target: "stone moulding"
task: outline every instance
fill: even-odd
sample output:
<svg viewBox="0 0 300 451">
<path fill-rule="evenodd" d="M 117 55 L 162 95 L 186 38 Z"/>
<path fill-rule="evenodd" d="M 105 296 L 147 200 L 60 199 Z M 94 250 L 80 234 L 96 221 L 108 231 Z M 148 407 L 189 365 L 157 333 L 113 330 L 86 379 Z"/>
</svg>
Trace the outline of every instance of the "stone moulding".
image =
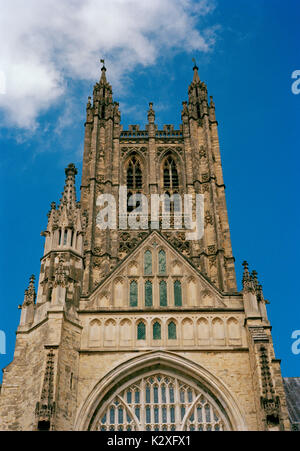
<svg viewBox="0 0 300 451">
<path fill-rule="evenodd" d="M 74 426 L 74 430 L 81 431 L 88 430 L 94 414 L 101 400 L 106 395 L 118 384 L 123 380 L 130 377 L 135 373 L 147 371 L 150 368 L 158 367 L 158 371 L 163 368 L 179 372 L 186 377 L 192 378 L 207 388 L 219 401 L 227 414 L 230 425 L 233 430 L 239 431 L 243 431 L 247 430 L 243 415 L 236 399 L 228 387 L 219 379 L 207 370 L 199 365 L 172 352 L 158 351 L 151 351 L 151 352 L 140 355 L 122 363 L 112 370 L 97 383 L 78 410 Z"/>
</svg>

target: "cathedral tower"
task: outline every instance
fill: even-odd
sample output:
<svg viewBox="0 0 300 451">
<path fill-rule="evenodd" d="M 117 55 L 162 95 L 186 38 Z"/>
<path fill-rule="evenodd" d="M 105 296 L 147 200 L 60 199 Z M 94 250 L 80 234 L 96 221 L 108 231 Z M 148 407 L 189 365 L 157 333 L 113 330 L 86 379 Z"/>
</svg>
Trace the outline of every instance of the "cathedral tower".
<svg viewBox="0 0 300 451">
<path fill-rule="evenodd" d="M 134 124 L 123 130 L 119 105 L 115 100 L 103 65 L 100 78 L 87 102 L 80 203 L 76 201 L 75 184 L 76 169 L 72 163 L 67 167 L 64 191 L 58 207 L 52 202 L 45 233 L 45 247 L 36 295 L 33 275 L 30 280 L 21 309 L 14 359 L 5 369 L 0 397 L 0 429 L 29 430 L 150 430 L 154 431 L 203 430 L 289 430 L 289 422 L 279 361 L 275 357 L 264 295 L 255 271 L 249 272 L 248 263 L 244 262 L 243 290 L 238 292 L 231 244 L 214 101 L 208 97 L 206 84 L 200 80 L 197 65 L 193 70 L 193 79 L 188 89 L 188 100 L 182 103 L 181 124 L 178 130 L 167 124 L 160 131 L 155 122 L 155 106 L 150 101 L 145 130 Z M 195 239 L 187 239 L 186 206 L 183 200 L 187 194 L 192 201 L 193 218 L 200 212 L 203 233 Z M 114 227 L 104 226 L 102 213 L 106 207 L 108 217 L 115 217 Z M 198 212 L 197 198 L 202 202 Z"/>
</svg>

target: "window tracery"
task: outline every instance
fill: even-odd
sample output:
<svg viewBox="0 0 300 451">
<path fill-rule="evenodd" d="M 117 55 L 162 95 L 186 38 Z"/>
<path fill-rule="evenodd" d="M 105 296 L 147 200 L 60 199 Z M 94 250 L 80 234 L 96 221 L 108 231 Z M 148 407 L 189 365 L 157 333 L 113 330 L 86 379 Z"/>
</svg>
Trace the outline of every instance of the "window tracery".
<svg viewBox="0 0 300 451">
<path fill-rule="evenodd" d="M 229 429 L 228 421 L 218 405 L 207 392 L 194 385 L 183 380 L 179 377 L 168 374 L 159 373 L 147 375 L 118 389 L 112 396 L 110 401 L 104 405 L 99 414 L 95 430 L 102 431 L 177 431 L 181 430 L 190 431 L 220 431 Z"/>
</svg>

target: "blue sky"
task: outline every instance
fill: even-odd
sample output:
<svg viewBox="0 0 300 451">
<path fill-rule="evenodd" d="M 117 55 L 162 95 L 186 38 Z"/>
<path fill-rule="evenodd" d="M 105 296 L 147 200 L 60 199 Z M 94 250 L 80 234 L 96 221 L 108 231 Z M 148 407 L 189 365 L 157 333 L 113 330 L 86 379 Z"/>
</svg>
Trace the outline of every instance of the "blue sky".
<svg viewBox="0 0 300 451">
<path fill-rule="evenodd" d="M 73 161 L 81 172 L 86 101 L 100 75 L 100 57 L 106 57 L 107 76 L 113 86 L 114 100 L 119 101 L 123 125 L 139 123 L 142 129 L 146 122 L 148 103 L 153 101 L 158 127 L 170 122 L 179 127 L 182 101 L 187 99 L 187 88 L 192 79 L 192 57 L 196 58 L 201 80 L 207 83 L 209 95 L 213 95 L 216 106 L 232 242 L 236 265 L 238 285 L 241 289 L 242 263 L 246 258 L 251 269 L 256 269 L 269 303 L 268 312 L 272 327 L 276 357 L 282 359 L 283 376 L 300 376 L 300 356 L 292 353 L 292 332 L 300 329 L 300 303 L 298 294 L 299 210 L 298 196 L 300 95 L 293 95 L 291 88 L 293 71 L 300 70 L 299 43 L 300 4 L 298 0 L 227 0 L 205 1 L 169 0 L 149 2 L 113 0 L 105 11 L 101 6 L 108 2 L 87 0 L 83 11 L 77 15 L 78 0 L 68 2 L 28 0 L 25 7 L 20 0 L 12 0 L 0 13 L 0 72 L 6 76 L 6 94 L 0 94 L 1 202 L 1 270 L 0 329 L 6 333 L 7 353 L 0 356 L 0 368 L 6 366 L 13 358 L 15 335 L 20 315 L 18 305 L 22 303 L 25 289 L 33 272 L 38 279 L 44 240 L 39 233 L 46 228 L 50 202 L 59 200 L 64 184 L 64 168 Z M 68 4 L 72 8 L 67 15 Z"/>
</svg>

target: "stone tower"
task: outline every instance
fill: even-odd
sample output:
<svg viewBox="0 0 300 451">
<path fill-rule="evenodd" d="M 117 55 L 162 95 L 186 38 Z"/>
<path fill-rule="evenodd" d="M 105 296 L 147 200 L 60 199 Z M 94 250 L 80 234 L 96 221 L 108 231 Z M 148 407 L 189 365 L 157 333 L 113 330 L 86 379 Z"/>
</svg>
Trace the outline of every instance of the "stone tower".
<svg viewBox="0 0 300 451">
<path fill-rule="evenodd" d="M 197 66 L 188 91 L 188 101 L 183 102 L 180 129 L 167 124 L 160 131 L 155 123 L 155 110 L 150 102 L 145 130 L 134 124 L 123 130 L 118 103 L 113 101 L 112 91 L 103 65 L 100 79 L 87 103 L 80 203 L 76 201 L 75 184 L 76 169 L 72 163 L 67 167 L 64 191 L 58 207 L 52 202 L 49 214 L 37 293 L 32 275 L 21 309 L 14 359 L 5 369 L 0 399 L 0 429 L 25 430 L 144 430 L 162 431 L 197 430 L 286 430 L 290 428 L 279 361 L 275 358 L 264 296 L 255 271 L 249 273 L 248 264 L 244 262 L 243 290 L 238 293 L 231 245 L 214 102 L 208 97 L 206 84 L 200 80 Z M 182 199 L 190 194 L 193 214 L 197 213 L 196 195 L 201 195 L 203 233 L 199 239 L 188 239 Z M 103 227 L 103 197 L 112 199 L 106 214 L 116 218 L 114 227 Z M 147 202 L 147 210 L 140 210 Z"/>
</svg>

